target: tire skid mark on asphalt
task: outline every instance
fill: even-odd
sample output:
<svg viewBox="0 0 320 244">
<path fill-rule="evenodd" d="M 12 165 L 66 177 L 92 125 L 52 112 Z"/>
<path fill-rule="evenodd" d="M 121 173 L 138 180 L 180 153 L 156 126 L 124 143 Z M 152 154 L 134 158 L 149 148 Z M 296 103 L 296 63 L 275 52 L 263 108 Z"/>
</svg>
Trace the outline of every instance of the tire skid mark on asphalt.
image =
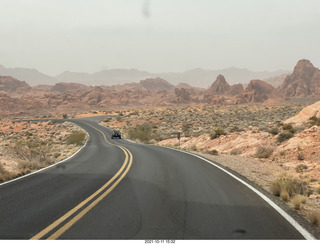
<svg viewBox="0 0 320 244">
<path fill-rule="evenodd" d="M 47 239 L 53 240 L 58 238 L 73 225 L 102 200 L 117 186 L 126 175 L 130 169 L 132 164 L 133 158 L 132 154 L 126 147 L 114 144 L 108 141 L 108 140 L 103 132 L 97 128 L 89 124 L 85 123 L 87 125 L 98 131 L 103 135 L 105 142 L 111 145 L 115 146 L 119 148 L 123 151 L 125 155 L 125 159 L 123 165 L 115 175 L 105 184 L 95 192 L 75 207 L 62 216 L 57 220 L 41 231 L 29 240 L 38 240 L 48 235 L 49 233 L 55 231 Z M 57 230 L 56 229 L 65 222 L 65 224 Z"/>
</svg>

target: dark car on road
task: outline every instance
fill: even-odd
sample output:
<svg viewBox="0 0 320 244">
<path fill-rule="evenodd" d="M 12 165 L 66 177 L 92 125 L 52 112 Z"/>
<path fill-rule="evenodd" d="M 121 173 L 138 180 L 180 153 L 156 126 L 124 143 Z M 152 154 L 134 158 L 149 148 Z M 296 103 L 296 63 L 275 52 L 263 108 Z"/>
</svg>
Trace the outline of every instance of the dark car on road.
<svg viewBox="0 0 320 244">
<path fill-rule="evenodd" d="M 121 135 L 120 131 L 115 130 L 115 131 L 112 132 L 112 134 L 111 138 L 114 139 L 116 137 L 120 139 L 121 139 Z"/>
</svg>

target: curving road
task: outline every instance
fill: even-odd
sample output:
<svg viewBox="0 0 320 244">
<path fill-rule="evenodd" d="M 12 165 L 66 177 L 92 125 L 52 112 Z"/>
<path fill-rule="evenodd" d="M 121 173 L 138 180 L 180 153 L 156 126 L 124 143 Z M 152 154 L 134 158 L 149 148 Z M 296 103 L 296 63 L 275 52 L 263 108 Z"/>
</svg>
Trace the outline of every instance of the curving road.
<svg viewBox="0 0 320 244">
<path fill-rule="evenodd" d="M 19 180 L 6 184 L 0 185 L 0 239 L 196 239 L 295 239 L 314 238 L 308 234 L 301 233 L 260 197 L 247 187 L 231 176 L 201 159 L 185 153 L 156 146 L 136 144 L 124 140 L 110 139 L 111 131 L 91 120 L 71 120 L 88 131 L 90 138 L 82 150 L 69 160 Z"/>
</svg>

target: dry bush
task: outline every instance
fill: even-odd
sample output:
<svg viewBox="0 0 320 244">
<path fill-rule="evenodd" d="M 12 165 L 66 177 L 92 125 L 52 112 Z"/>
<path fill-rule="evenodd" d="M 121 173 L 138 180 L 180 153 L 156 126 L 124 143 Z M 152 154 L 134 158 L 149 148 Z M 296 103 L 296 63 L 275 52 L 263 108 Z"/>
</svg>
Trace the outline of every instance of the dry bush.
<svg viewBox="0 0 320 244">
<path fill-rule="evenodd" d="M 295 195 L 291 200 L 291 202 L 293 206 L 293 207 L 295 210 L 299 210 L 301 206 L 301 204 L 305 204 L 307 199 L 307 197 L 302 195 Z"/>
<path fill-rule="evenodd" d="M 282 192 L 281 190 L 280 197 L 284 202 L 288 202 L 290 199 L 289 193 L 287 191 L 283 190 Z"/>
<path fill-rule="evenodd" d="M 7 149 L 11 152 L 10 153 L 22 160 L 30 162 L 35 161 L 41 163 L 46 162 L 48 159 L 48 154 L 52 148 L 52 144 L 41 140 L 37 138 L 36 138 L 32 140 L 19 139 L 18 141 L 17 141 L 10 147 Z"/>
<path fill-rule="evenodd" d="M 312 212 L 308 214 L 308 218 L 311 224 L 317 225 L 320 229 L 320 213 L 317 211 L 312 211 Z"/>
<path fill-rule="evenodd" d="M 209 154 L 212 155 L 218 155 L 218 151 L 214 149 L 206 152 Z"/>
<path fill-rule="evenodd" d="M 74 132 L 73 132 L 69 135 L 68 135 L 66 139 L 67 143 L 67 144 L 71 144 L 80 145 L 84 144 L 84 142 L 86 135 L 84 132 L 76 131 Z"/>
<path fill-rule="evenodd" d="M 308 168 L 308 166 L 304 164 L 298 164 L 300 165 L 296 166 L 295 170 L 298 174 L 299 173 L 306 171 Z"/>
<path fill-rule="evenodd" d="M 210 133 L 210 136 L 211 140 L 216 139 L 214 138 L 218 138 L 222 135 L 226 135 L 227 134 L 222 128 L 218 128 L 216 129 L 215 129 L 213 133 Z"/>
<path fill-rule="evenodd" d="M 1 165 L 0 163 L 0 182 L 4 182 L 8 180 L 12 179 L 16 177 L 16 174 L 11 172 L 6 171 Z"/>
<path fill-rule="evenodd" d="M 285 177 L 273 180 L 270 184 L 270 190 L 273 195 L 278 196 L 279 196 L 285 192 L 287 192 L 289 196 L 290 197 L 291 197 L 297 194 L 304 195 L 308 195 L 310 194 L 310 190 L 306 182 L 291 178 Z"/>
<path fill-rule="evenodd" d="M 261 147 L 258 147 L 256 152 L 254 156 L 254 157 L 261 158 L 269 158 L 272 154 L 274 150 L 273 148 L 260 146 Z"/>
<path fill-rule="evenodd" d="M 234 149 L 229 153 L 232 155 L 237 155 L 241 154 L 241 150 L 239 149 Z"/>
</svg>

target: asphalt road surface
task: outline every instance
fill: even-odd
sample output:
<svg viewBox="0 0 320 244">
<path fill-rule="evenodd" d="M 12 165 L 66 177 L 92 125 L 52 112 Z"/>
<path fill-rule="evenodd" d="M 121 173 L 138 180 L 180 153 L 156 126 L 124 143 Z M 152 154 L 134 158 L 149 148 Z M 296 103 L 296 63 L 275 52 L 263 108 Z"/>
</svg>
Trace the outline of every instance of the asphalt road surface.
<svg viewBox="0 0 320 244">
<path fill-rule="evenodd" d="M 73 121 L 88 131 L 90 138 L 85 147 L 69 160 L 24 178 L 0 186 L 0 239 L 167 239 L 304 239 L 303 235 L 265 201 L 250 189 L 224 172 L 201 159 L 182 152 L 155 146 L 132 143 L 121 139 L 111 139 L 111 131 L 90 120 L 81 119 Z"/>
</svg>

